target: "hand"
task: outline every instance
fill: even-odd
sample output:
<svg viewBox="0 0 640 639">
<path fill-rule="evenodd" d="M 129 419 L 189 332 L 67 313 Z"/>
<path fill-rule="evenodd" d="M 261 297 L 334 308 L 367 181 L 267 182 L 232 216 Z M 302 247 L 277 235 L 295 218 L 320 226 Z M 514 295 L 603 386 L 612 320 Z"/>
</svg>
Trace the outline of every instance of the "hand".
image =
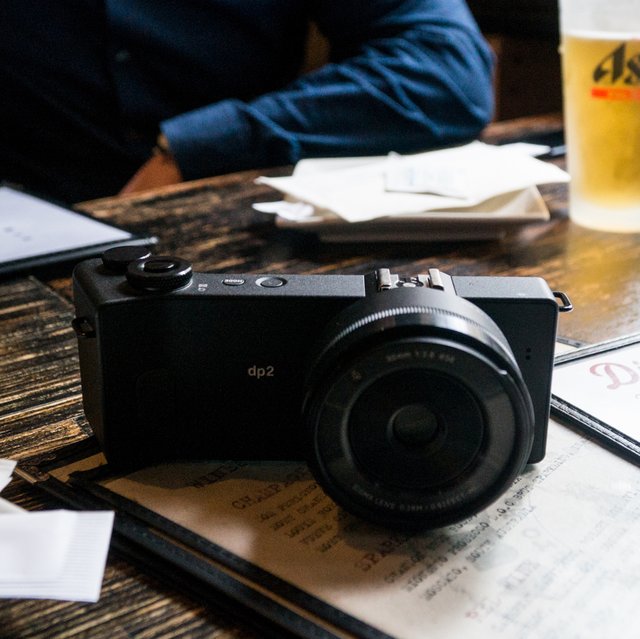
<svg viewBox="0 0 640 639">
<path fill-rule="evenodd" d="M 138 170 L 120 191 L 120 194 L 129 194 L 159 187 L 178 183 L 183 181 L 182 175 L 178 166 L 172 155 L 168 153 L 154 153 Z"/>
</svg>

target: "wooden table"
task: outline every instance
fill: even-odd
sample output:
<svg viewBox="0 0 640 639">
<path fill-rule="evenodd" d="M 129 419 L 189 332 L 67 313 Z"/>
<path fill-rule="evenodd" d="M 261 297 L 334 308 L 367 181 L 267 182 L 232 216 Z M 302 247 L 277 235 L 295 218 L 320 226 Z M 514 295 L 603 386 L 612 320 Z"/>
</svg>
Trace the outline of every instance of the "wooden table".
<svg viewBox="0 0 640 639">
<path fill-rule="evenodd" d="M 252 210 L 251 203 L 279 198 L 278 194 L 253 182 L 259 170 L 203 180 L 130 197 L 93 201 L 81 207 L 100 218 L 159 236 L 158 253 L 179 255 L 193 262 L 195 269 L 225 272 L 338 273 L 365 273 L 380 265 L 408 275 L 432 266 L 454 275 L 537 275 L 545 277 L 552 288 L 568 292 L 575 306 L 574 312 L 560 316 L 560 335 L 591 343 L 640 331 L 640 285 L 637 274 L 640 257 L 640 234 L 607 234 L 580 228 L 568 220 L 564 185 L 542 189 L 552 214 L 551 222 L 532 226 L 500 241 L 421 244 L 323 245 L 311 237 L 275 228 L 269 218 Z M 69 267 L 0 281 L 0 456 L 19 460 L 85 438 L 89 432 L 82 410 L 75 336 L 71 328 L 72 311 Z M 258 637 L 244 621 L 229 617 L 213 604 L 203 606 L 112 555 L 107 565 L 101 599 L 97 604 L 42 601 L 0 601 L 0 636 L 4 638 L 41 637 L 102 637 L 113 639 L 128 637 Z M 2 494 L 27 509 L 56 508 L 62 504 L 17 479 Z M 488 141 L 533 131 L 559 127 L 558 118 L 540 118 L 492 126 L 486 133 Z"/>
</svg>

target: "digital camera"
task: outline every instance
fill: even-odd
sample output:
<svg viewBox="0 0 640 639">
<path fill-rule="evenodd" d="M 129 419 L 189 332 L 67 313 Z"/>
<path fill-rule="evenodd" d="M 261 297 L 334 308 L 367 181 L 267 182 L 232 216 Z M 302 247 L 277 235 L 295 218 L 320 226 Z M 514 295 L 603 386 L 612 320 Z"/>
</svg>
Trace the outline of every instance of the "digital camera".
<svg viewBox="0 0 640 639">
<path fill-rule="evenodd" d="M 191 264 L 177 257 L 149 256 L 139 247 L 121 247 L 78 265 L 74 271 L 75 327 L 78 338 L 85 414 L 110 464 L 130 467 L 176 459 L 307 460 L 319 484 L 345 510 L 382 525 L 417 528 L 439 527 L 475 514 L 503 493 L 526 464 L 544 457 L 558 311 L 570 309 L 565 295 L 551 292 L 544 279 L 524 277 L 451 277 L 434 268 L 421 275 L 400 277 L 383 268 L 366 275 L 236 275 L 192 272 Z"/>
</svg>

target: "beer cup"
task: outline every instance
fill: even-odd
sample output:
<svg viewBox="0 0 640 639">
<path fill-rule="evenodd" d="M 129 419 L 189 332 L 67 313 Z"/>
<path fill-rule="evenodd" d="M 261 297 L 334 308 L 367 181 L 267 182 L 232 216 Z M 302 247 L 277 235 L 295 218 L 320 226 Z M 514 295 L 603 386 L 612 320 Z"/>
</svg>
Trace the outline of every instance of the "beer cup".
<svg viewBox="0 0 640 639">
<path fill-rule="evenodd" d="M 560 19 L 565 131 L 567 147 L 567 166 L 571 176 L 569 210 L 570 218 L 582 226 L 608 231 L 621 232 L 640 231 L 640 0 L 560 0 Z"/>
</svg>

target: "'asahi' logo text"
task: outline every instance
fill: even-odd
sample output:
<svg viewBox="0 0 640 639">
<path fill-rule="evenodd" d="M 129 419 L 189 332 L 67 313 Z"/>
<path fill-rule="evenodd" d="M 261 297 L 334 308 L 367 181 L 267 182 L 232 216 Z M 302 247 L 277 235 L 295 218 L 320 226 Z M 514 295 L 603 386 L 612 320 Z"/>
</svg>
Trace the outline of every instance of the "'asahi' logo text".
<svg viewBox="0 0 640 639">
<path fill-rule="evenodd" d="M 614 84 L 621 80 L 625 85 L 636 85 L 640 84 L 640 53 L 627 58 L 627 43 L 622 43 L 604 58 L 596 68 L 593 73 L 593 78 L 596 83 L 605 82 L 609 84 Z"/>
<path fill-rule="evenodd" d="M 621 43 L 601 60 L 594 70 L 592 76 L 594 81 L 598 86 L 592 88 L 592 97 L 622 100 L 640 99 L 640 90 L 628 88 L 640 86 L 640 53 L 628 54 L 628 43 Z"/>
</svg>

